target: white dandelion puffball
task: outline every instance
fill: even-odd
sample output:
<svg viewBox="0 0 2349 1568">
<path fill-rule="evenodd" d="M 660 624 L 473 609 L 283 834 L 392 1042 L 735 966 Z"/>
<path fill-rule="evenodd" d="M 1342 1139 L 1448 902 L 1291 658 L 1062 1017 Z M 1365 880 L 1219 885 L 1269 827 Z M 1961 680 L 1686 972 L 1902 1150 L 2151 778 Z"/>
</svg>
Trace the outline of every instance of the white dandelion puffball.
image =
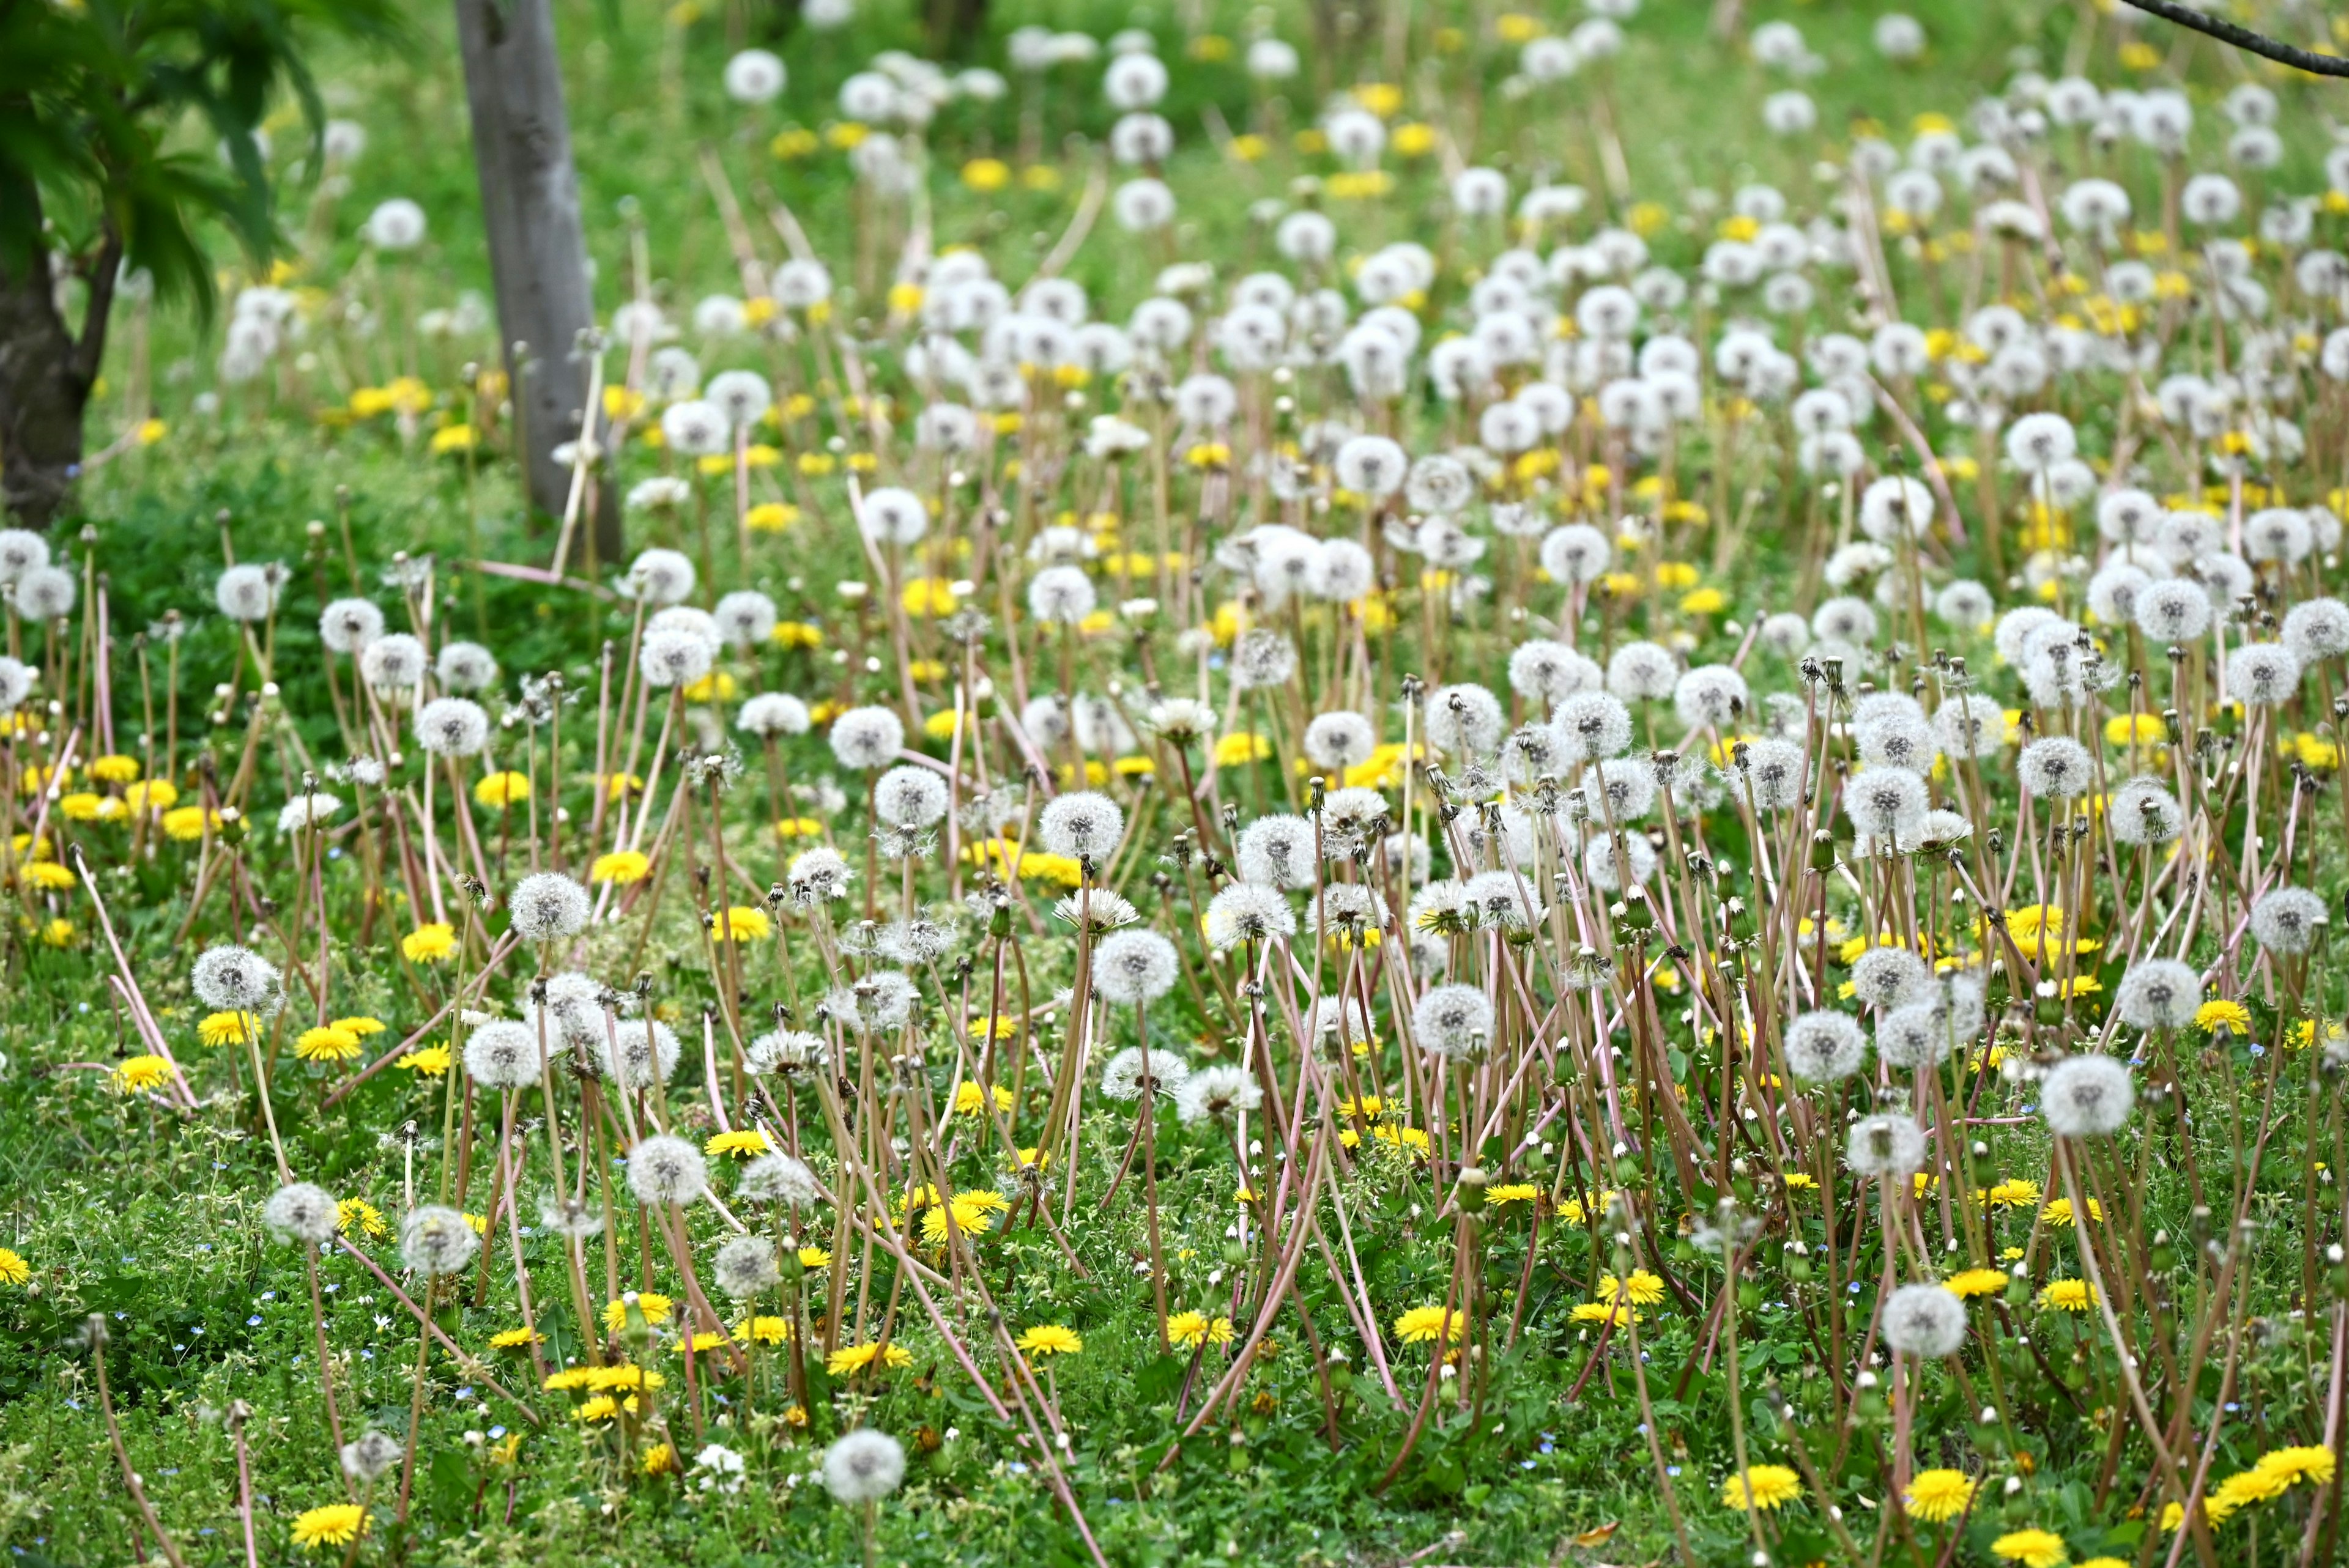
<svg viewBox="0 0 2349 1568">
<path fill-rule="evenodd" d="M 1423 995 L 1413 1013 L 1413 1034 L 1421 1049 L 1433 1056 L 1449 1059 L 1464 1058 L 1490 1039 L 1495 1020 L 1495 1006 L 1481 989 L 1472 985 L 1455 984 L 1433 987 Z"/>
<path fill-rule="evenodd" d="M 563 872 L 543 872 L 526 877 L 507 895 L 512 932 L 525 941 L 537 943 L 568 939 L 585 929 L 593 907 L 586 888 Z"/>
<path fill-rule="evenodd" d="M 393 197 L 377 205 L 362 226 L 362 239 L 374 249 L 388 252 L 403 252 L 416 248 L 426 238 L 427 222 L 423 209 L 412 200 Z"/>
<path fill-rule="evenodd" d="M 854 1507 L 875 1502 L 892 1494 L 903 1480 L 906 1460 L 901 1444 L 892 1437 L 870 1429 L 858 1429 L 841 1437 L 825 1451 L 822 1470 L 823 1483 L 836 1501 Z"/>
<path fill-rule="evenodd" d="M 2158 958 L 2139 960 L 2125 973 L 2115 993 L 2113 1007 L 2123 1021 L 2139 1028 L 2178 1028 L 2191 1023 L 2203 997 L 2200 975 L 2184 961 Z"/>
<path fill-rule="evenodd" d="M 2063 1137 L 2095 1137 L 2115 1132 L 2126 1124 L 2134 1104 L 2134 1085 L 2126 1064 L 2112 1057 L 2088 1054 L 2065 1058 L 2050 1070 L 2041 1086 L 2042 1112 L 2051 1130 Z"/>
<path fill-rule="evenodd" d="M 1926 1159 L 1927 1143 L 1923 1131 L 1909 1115 L 1878 1114 L 1860 1119 L 1853 1123 L 1847 1140 L 1847 1164 L 1862 1177 L 1905 1177 L 1922 1168 Z"/>
<path fill-rule="evenodd" d="M 281 1240 L 322 1247 L 332 1241 L 336 1233 L 340 1214 L 336 1200 L 323 1188 L 308 1182 L 293 1182 L 279 1188 L 264 1205 L 263 1224 Z"/>
<path fill-rule="evenodd" d="M 1782 1043 L 1789 1068 L 1796 1078 L 1810 1082 L 1829 1082 L 1847 1078 L 1858 1069 L 1865 1054 L 1867 1039 L 1857 1022 L 1847 1015 L 1822 1010 L 1797 1015 L 1785 1027 Z"/>
<path fill-rule="evenodd" d="M 677 1136 L 658 1134 L 641 1140 L 626 1155 L 626 1176 L 630 1189 L 643 1204 L 683 1204 L 699 1196 L 707 1189 L 707 1171 L 703 1154 L 690 1142 Z"/>
<path fill-rule="evenodd" d="M 895 713 L 885 707 L 868 706 L 847 710 L 833 719 L 828 738 L 835 758 L 843 767 L 860 771 L 871 771 L 895 758 L 905 743 L 904 725 Z"/>
<path fill-rule="evenodd" d="M 429 1278 L 461 1273 L 478 1253 L 481 1241 L 463 1214 L 452 1208 L 428 1204 L 411 1211 L 402 1222 L 399 1237 L 401 1259 L 408 1268 Z"/>
<path fill-rule="evenodd" d="M 728 60 L 723 76 L 724 89 L 730 98 L 744 104 L 761 104 L 771 101 L 783 90 L 788 76 L 783 61 L 770 51 L 754 48 L 740 51 Z"/>
<path fill-rule="evenodd" d="M 1934 1284 L 1914 1284 L 1898 1287 L 1884 1301 L 1881 1327 L 1887 1346 L 1895 1352 L 1926 1358 L 1941 1358 L 1956 1354 L 1964 1345 L 1968 1318 L 1962 1299 L 1945 1286 Z"/>
<path fill-rule="evenodd" d="M 1039 834 L 1048 853 L 1102 863 L 1123 840 L 1125 823 L 1123 809 L 1107 796 L 1094 791 L 1078 791 L 1058 796 L 1045 807 L 1039 820 Z"/>
</svg>

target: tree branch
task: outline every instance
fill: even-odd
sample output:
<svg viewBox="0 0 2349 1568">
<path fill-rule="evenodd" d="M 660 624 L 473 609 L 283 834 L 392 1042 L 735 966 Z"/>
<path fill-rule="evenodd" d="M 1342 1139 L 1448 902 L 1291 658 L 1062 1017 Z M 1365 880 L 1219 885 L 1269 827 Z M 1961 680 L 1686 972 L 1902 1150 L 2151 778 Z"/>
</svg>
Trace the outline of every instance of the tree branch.
<svg viewBox="0 0 2349 1568">
<path fill-rule="evenodd" d="M 2132 6 L 2251 53 L 2313 75 L 2339 77 L 2349 77 L 2349 58 L 2310 52 L 2251 31 L 2235 24 L 2171 0 L 2126 0 Z"/>
<path fill-rule="evenodd" d="M 75 373 L 85 387 L 94 383 L 102 362 L 111 306 L 125 251 L 124 240 L 110 217 L 105 223 L 99 249 L 87 272 L 88 301 L 84 321 L 75 348 Z"/>
</svg>

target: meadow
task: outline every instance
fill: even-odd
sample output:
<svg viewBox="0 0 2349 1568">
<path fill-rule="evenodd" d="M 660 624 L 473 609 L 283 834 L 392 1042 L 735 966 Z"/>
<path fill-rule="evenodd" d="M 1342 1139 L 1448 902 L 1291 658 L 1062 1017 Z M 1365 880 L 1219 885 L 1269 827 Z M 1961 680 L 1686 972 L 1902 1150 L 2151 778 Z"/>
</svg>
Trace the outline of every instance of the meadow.
<svg viewBox="0 0 2349 1568">
<path fill-rule="evenodd" d="M 556 5 L 598 330 L 545 362 L 577 383 L 575 427 L 530 430 L 507 380 L 450 19 L 415 7 L 394 45 L 319 44 L 317 114 L 289 95 L 264 128 L 283 245 L 260 261 L 217 235 L 218 308 L 200 313 L 125 279 L 70 505 L 47 530 L 0 529 L 0 1539 L 18 1563 L 1814 1564 L 2083 1568 L 2337 1563 L 2349 1365 L 2349 987 L 2328 964 L 2349 823 L 2340 769 L 2349 715 L 2349 162 L 2337 88 L 2114 4 L 1229 5 L 1002 0 L 953 47 L 879 0 Z M 532 513 L 516 454 L 553 444 L 576 480 L 564 513 Z M 2258 4 L 2251 23 L 2305 46 L 2349 49 L 2313 6 Z"/>
</svg>

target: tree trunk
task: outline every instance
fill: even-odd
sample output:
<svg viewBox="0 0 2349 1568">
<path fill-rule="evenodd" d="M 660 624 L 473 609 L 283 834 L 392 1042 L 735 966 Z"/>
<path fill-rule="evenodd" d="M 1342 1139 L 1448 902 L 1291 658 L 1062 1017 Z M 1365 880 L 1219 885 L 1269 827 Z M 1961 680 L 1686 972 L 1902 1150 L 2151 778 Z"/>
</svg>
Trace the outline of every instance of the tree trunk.
<svg viewBox="0 0 2349 1568">
<path fill-rule="evenodd" d="M 48 249 L 36 242 L 22 257 L 0 257 L 0 513 L 12 512 L 27 526 L 45 529 L 54 520 L 78 469 L 83 451 L 83 418 L 102 352 L 120 248 L 109 234 L 98 256 L 82 335 L 78 341 L 56 306 L 57 280 Z M 10 194 L 36 203 L 29 227 L 38 232 L 37 194 L 28 188 Z"/>
<path fill-rule="evenodd" d="M 555 460 L 554 449 L 580 436 L 589 364 L 580 341 L 595 322 L 550 0 L 455 0 L 475 154 L 505 361 L 532 506 L 561 518 L 572 488 L 572 466 Z M 574 533 L 575 559 L 586 545 L 608 567 L 626 551 L 620 515 L 607 477 L 598 469 L 582 504 L 595 514 L 592 532 L 584 515 Z M 600 446 L 605 425 L 599 410 L 593 429 Z"/>
</svg>

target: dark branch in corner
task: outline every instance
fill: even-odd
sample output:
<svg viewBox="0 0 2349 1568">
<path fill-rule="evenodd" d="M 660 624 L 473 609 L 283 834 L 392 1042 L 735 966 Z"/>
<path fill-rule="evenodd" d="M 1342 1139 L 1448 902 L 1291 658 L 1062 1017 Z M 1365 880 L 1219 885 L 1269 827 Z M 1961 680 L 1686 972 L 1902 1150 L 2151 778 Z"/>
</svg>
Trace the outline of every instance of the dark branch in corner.
<svg viewBox="0 0 2349 1568">
<path fill-rule="evenodd" d="M 2235 24 L 2170 0 L 2126 0 L 2132 6 L 2192 30 L 2205 34 L 2234 46 L 2311 74 L 2337 77 L 2349 77 L 2349 58 L 2310 52 L 2249 30 Z"/>
</svg>

